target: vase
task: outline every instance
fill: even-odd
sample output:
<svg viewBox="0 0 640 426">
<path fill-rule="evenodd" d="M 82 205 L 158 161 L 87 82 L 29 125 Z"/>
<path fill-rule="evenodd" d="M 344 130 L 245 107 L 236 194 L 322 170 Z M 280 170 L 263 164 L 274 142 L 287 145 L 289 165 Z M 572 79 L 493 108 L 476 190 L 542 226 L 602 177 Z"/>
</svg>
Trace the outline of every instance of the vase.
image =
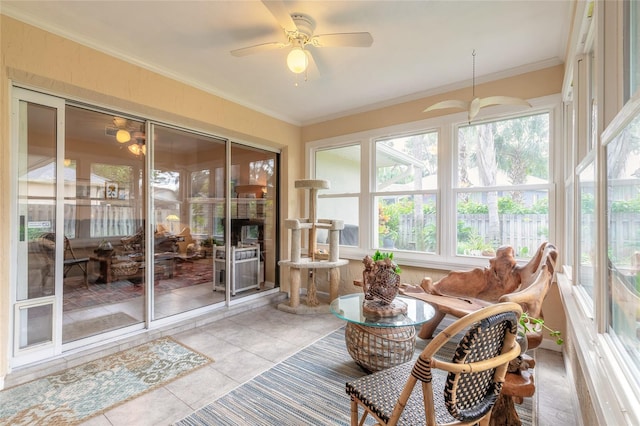
<svg viewBox="0 0 640 426">
<path fill-rule="evenodd" d="M 110 257 L 114 250 L 112 244 L 108 241 L 102 241 L 95 251 L 95 253 L 102 257 Z"/>
<path fill-rule="evenodd" d="M 381 269 L 374 274 L 372 282 L 368 283 L 368 297 L 377 300 L 383 304 L 390 304 L 396 297 L 399 291 L 400 276 L 390 269 Z"/>
</svg>

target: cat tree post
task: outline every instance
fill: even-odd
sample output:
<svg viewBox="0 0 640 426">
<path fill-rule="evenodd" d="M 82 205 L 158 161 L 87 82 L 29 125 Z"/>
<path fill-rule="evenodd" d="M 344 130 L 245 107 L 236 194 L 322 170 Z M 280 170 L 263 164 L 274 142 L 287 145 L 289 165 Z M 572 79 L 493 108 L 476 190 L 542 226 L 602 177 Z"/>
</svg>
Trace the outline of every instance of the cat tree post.
<svg viewBox="0 0 640 426">
<path fill-rule="evenodd" d="M 317 298 L 316 290 L 315 273 L 307 281 L 306 305 L 300 305 L 300 291 L 302 276 L 302 270 L 310 270 L 329 269 L 329 294 L 330 300 L 337 298 L 340 278 L 339 267 L 348 264 L 348 261 L 339 259 L 339 238 L 340 232 L 344 227 L 343 221 L 337 220 L 317 219 L 316 204 L 318 189 L 329 189 L 329 182 L 325 180 L 300 180 L 295 182 L 295 188 L 309 190 L 309 218 L 285 220 L 285 227 L 290 230 L 291 238 L 291 248 L 290 259 L 280 261 L 278 265 L 290 268 L 290 295 L 288 304 L 279 304 L 278 309 L 293 313 L 312 313 L 323 312 L 328 309 L 328 304 L 320 304 Z M 329 241 L 329 254 L 317 252 L 317 229 L 327 230 Z M 306 256 L 301 256 L 302 242 L 302 230 L 308 230 L 308 252 Z"/>
</svg>

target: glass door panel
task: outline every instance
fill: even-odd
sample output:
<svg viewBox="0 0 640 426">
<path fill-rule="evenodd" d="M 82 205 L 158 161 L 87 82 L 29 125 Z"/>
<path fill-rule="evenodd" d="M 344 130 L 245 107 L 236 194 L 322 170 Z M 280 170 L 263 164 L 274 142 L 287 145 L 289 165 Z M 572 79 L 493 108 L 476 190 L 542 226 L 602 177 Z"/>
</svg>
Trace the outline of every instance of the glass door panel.
<svg viewBox="0 0 640 426">
<path fill-rule="evenodd" d="M 21 139 L 19 170 L 19 200 L 18 205 L 20 225 L 19 241 L 28 243 L 21 248 L 26 250 L 26 256 L 18 256 L 19 265 L 24 263 L 27 271 L 27 280 L 18 279 L 17 300 L 26 300 L 55 294 L 56 256 L 56 242 L 54 234 L 56 221 L 56 135 L 57 115 L 56 108 L 20 101 L 20 114 L 26 125 L 26 138 Z"/>
<path fill-rule="evenodd" d="M 144 322 L 146 288 L 145 283 L 145 251 L 143 237 L 144 214 L 145 122 L 74 106 L 67 106 L 65 117 L 64 186 L 64 237 L 63 320 L 62 339 L 65 344 L 111 332 Z"/>
<path fill-rule="evenodd" d="M 231 274 L 229 279 L 231 296 L 249 296 L 257 291 L 273 289 L 279 281 L 277 277 L 277 257 L 278 249 L 276 243 L 277 227 L 276 206 L 278 182 L 278 154 L 238 144 L 231 143 L 231 198 L 230 236 L 229 240 L 231 253 L 229 270 Z M 257 258 L 254 263 L 252 260 L 253 247 L 257 247 Z"/>
<path fill-rule="evenodd" d="M 16 347 L 21 351 L 40 345 L 47 344 L 53 342 L 53 330 L 51 326 L 54 322 L 53 305 L 49 300 L 45 300 L 40 303 L 31 306 L 25 305 L 20 305 L 17 309 L 17 316 L 19 319 L 20 328 L 16 334 L 18 337 Z"/>
<path fill-rule="evenodd" d="M 216 303 L 225 301 L 225 292 L 215 288 L 214 277 L 213 247 L 225 244 L 221 226 L 224 212 L 225 164 L 226 141 L 173 128 L 155 125 L 152 130 L 154 161 L 150 178 L 154 231 L 153 258 L 154 283 L 153 302 L 153 319 L 159 319 Z"/>
</svg>

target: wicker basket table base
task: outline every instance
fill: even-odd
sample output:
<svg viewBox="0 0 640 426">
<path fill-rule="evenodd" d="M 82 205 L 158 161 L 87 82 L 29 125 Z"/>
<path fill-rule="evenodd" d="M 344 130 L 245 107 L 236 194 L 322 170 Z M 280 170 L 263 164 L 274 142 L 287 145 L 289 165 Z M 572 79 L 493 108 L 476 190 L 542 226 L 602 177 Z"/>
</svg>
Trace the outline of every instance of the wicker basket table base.
<svg viewBox="0 0 640 426">
<path fill-rule="evenodd" d="M 416 331 L 414 326 L 390 327 L 374 327 L 348 322 L 345 328 L 345 335 L 346 345 L 349 353 L 356 363 L 367 372 L 375 372 L 401 364 L 412 359 L 416 344 Z"/>
</svg>

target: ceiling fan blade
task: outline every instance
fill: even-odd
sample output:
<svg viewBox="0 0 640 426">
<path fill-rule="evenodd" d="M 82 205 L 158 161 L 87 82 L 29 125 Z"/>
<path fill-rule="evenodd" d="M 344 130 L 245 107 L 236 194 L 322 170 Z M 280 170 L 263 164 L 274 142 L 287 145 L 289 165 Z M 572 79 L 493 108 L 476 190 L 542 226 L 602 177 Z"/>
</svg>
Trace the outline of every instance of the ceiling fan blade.
<svg viewBox="0 0 640 426">
<path fill-rule="evenodd" d="M 281 0 L 262 0 L 263 3 L 274 17 L 280 26 L 285 30 L 291 32 L 297 30 L 297 27 L 289 12 L 287 10 L 283 1 Z"/>
<path fill-rule="evenodd" d="M 480 99 L 480 108 L 485 107 L 491 105 L 519 105 L 531 107 L 531 104 L 525 100 L 518 98 L 506 96 L 491 96 L 484 98 Z"/>
<path fill-rule="evenodd" d="M 304 51 L 307 56 L 308 60 L 307 75 L 317 76 L 321 75 L 311 51 L 305 49 Z"/>
<path fill-rule="evenodd" d="M 314 46 L 321 47 L 367 47 L 371 46 L 373 42 L 373 38 L 371 34 L 367 32 L 359 32 L 355 33 L 340 33 L 317 35 L 312 37 L 309 43 L 310 43 Z"/>
<path fill-rule="evenodd" d="M 424 110 L 422 112 L 427 112 L 438 109 L 456 108 L 465 109 L 469 108 L 469 102 L 460 100 L 445 100 L 432 105 Z"/>
<path fill-rule="evenodd" d="M 288 46 L 288 44 L 280 42 L 269 42 L 271 43 L 266 43 L 233 50 L 230 52 L 232 56 L 240 57 L 271 50 L 280 49 Z"/>
</svg>

